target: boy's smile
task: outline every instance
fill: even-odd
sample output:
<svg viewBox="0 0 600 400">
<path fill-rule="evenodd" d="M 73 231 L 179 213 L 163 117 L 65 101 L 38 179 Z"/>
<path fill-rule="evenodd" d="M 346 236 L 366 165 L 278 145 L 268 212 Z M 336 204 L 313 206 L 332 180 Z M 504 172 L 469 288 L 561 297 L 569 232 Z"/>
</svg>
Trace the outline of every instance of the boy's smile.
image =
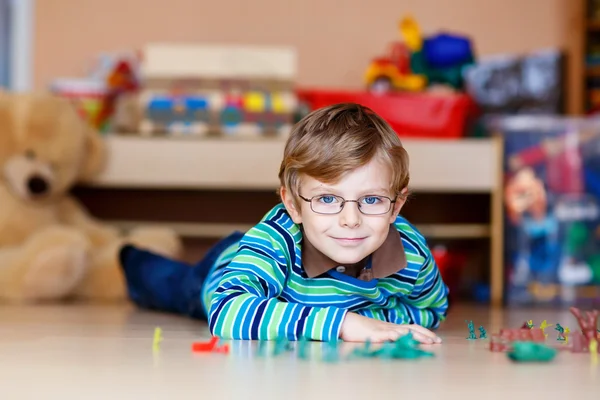
<svg viewBox="0 0 600 400">
<path fill-rule="evenodd" d="M 389 227 L 394 221 L 404 202 L 401 195 L 397 199 L 395 194 L 390 192 L 391 169 L 376 156 L 366 164 L 346 174 L 336 184 L 327 184 L 305 175 L 300 176 L 300 201 L 297 208 L 290 192 L 284 193 L 285 205 L 295 223 L 302 224 L 304 236 L 317 250 L 341 265 L 352 265 L 360 262 L 380 247 L 386 239 L 389 232 Z M 396 203 L 392 203 L 388 212 L 377 215 L 366 215 L 360 212 L 359 203 L 350 201 L 363 198 L 361 205 L 365 207 L 383 197 L 396 199 Z M 336 214 L 320 214 L 311 208 L 310 198 L 320 204 L 332 204 L 335 195 L 347 201 L 339 212 L 340 202 L 335 206 Z"/>
</svg>

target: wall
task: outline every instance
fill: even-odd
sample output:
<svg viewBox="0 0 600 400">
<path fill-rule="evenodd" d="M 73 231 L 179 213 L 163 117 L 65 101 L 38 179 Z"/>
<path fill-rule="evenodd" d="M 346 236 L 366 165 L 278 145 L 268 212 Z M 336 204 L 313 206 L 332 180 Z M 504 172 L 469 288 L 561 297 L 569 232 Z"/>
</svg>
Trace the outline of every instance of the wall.
<svg viewBox="0 0 600 400">
<path fill-rule="evenodd" d="M 36 15 L 34 55 L 34 84 L 36 89 L 42 89 L 55 77 L 83 75 L 97 53 L 135 49 L 148 41 L 190 41 L 218 43 L 280 44 L 297 46 L 299 53 L 299 71 L 298 82 L 302 85 L 321 85 L 343 87 L 361 87 L 362 72 L 370 58 L 384 51 L 387 41 L 397 38 L 397 21 L 404 13 L 411 12 L 418 20 L 425 32 L 446 29 L 465 33 L 475 38 L 477 52 L 481 55 L 508 52 L 523 52 L 545 47 L 566 45 L 569 27 L 569 0 L 373 0 L 368 8 L 366 0 L 223 0 L 217 1 L 195 0 L 38 0 Z"/>
</svg>

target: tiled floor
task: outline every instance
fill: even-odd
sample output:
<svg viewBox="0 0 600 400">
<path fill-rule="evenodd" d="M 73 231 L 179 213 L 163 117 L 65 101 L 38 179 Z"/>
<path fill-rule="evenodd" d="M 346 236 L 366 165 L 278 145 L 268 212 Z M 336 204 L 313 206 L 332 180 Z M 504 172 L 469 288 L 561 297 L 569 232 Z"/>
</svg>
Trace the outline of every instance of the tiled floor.
<svg viewBox="0 0 600 400">
<path fill-rule="evenodd" d="M 562 351 L 551 364 L 514 364 L 503 354 L 489 352 L 486 340 L 469 341 L 466 319 L 485 326 L 489 334 L 503 327 L 518 327 L 528 318 L 537 323 L 546 318 L 551 325 L 557 322 L 574 330 L 578 326 L 569 311 L 494 311 L 461 307 L 452 310 L 446 323 L 439 331 L 444 341 L 443 345 L 430 346 L 436 357 L 414 361 L 352 360 L 331 364 L 319 360 L 321 343 L 313 343 L 310 348 L 311 360 L 301 360 L 292 353 L 266 358 L 256 356 L 257 342 L 231 342 L 231 354 L 192 354 L 191 342 L 208 338 L 207 325 L 179 317 L 139 311 L 132 307 L 48 306 L 44 307 L 0 307 L 0 399 L 174 399 L 354 399 L 405 398 L 494 399 L 600 399 L 600 365 L 592 366 L 589 354 L 570 354 Z M 162 327 L 164 339 L 157 353 L 152 350 L 153 331 L 156 326 Z M 550 328 L 548 342 L 555 343 L 557 333 Z M 348 352 L 354 345 L 345 344 L 341 351 Z"/>
</svg>

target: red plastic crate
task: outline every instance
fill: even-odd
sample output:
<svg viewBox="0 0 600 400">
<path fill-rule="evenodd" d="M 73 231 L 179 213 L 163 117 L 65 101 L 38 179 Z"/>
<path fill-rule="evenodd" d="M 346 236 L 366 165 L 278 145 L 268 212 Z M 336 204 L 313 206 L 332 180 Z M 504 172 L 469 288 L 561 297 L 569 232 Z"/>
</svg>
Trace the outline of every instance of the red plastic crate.
<svg viewBox="0 0 600 400">
<path fill-rule="evenodd" d="M 439 138 L 453 139 L 465 136 L 468 123 L 475 113 L 475 104 L 469 96 L 464 94 L 401 93 L 387 94 L 375 94 L 365 91 L 348 91 L 312 89 L 301 89 L 296 91 L 299 100 L 307 104 L 311 110 L 338 103 L 351 102 L 360 104 L 370 108 L 387 121 L 400 137 Z"/>
</svg>

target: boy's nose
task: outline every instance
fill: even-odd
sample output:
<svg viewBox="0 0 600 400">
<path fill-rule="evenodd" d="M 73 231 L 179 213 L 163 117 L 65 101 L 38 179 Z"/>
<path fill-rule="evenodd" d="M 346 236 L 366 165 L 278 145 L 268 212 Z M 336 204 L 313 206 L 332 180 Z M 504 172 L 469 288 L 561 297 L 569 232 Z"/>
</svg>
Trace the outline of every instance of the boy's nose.
<svg viewBox="0 0 600 400">
<path fill-rule="evenodd" d="M 358 204 L 353 202 L 351 203 L 345 203 L 344 207 L 340 213 L 340 224 L 347 227 L 354 228 L 360 226 L 361 220 L 361 212 L 359 211 Z"/>
</svg>

